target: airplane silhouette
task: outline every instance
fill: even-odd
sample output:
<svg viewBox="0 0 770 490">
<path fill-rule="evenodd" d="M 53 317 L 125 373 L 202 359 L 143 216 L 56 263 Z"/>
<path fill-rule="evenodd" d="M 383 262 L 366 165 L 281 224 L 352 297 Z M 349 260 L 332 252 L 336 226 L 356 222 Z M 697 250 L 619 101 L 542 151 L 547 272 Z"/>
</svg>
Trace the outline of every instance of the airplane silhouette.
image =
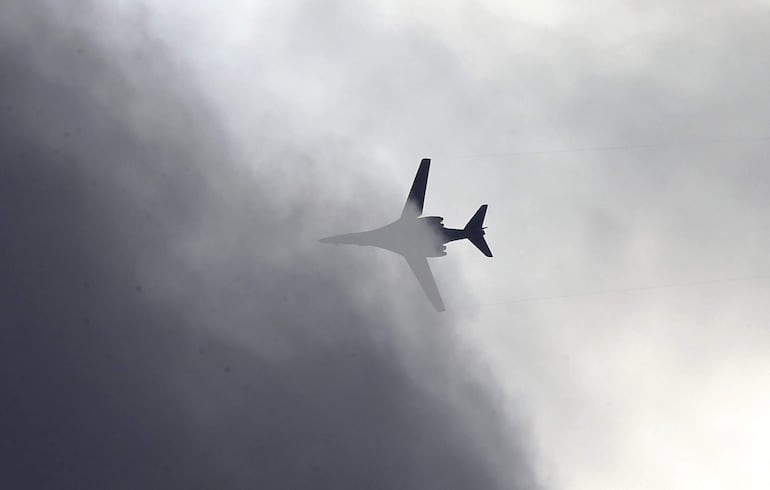
<svg viewBox="0 0 770 490">
<path fill-rule="evenodd" d="M 447 255 L 445 243 L 468 238 L 487 258 L 493 256 L 484 238 L 485 233 L 483 223 L 487 208 L 486 204 L 482 205 L 471 218 L 463 229 L 444 228 L 443 217 L 433 216 L 421 217 L 431 159 L 422 159 L 401 215 L 399 219 L 383 227 L 369 231 L 339 235 L 320 239 L 320 243 L 341 244 L 353 244 L 363 246 L 373 246 L 386 249 L 402 255 L 406 260 L 425 292 L 437 311 L 446 311 L 427 260 L 428 257 L 439 257 Z"/>
</svg>

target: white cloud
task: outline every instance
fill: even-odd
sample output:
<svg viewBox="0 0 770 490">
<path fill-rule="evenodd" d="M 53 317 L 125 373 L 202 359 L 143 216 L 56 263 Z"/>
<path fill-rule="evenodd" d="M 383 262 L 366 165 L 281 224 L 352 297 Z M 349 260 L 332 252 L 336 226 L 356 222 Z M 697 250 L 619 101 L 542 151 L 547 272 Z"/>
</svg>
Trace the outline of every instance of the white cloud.
<svg viewBox="0 0 770 490">
<path fill-rule="evenodd" d="M 767 220 L 767 141 L 741 142 L 741 138 L 768 135 L 767 15 L 761 2 L 740 4 L 568 2 L 538 2 L 512 7 L 510 2 L 370 2 L 363 5 L 296 3 L 253 7 L 247 1 L 216 9 L 200 1 L 177 18 L 177 3 L 153 3 L 156 18 L 207 81 L 240 142 L 246 149 L 254 119 L 283 123 L 284 142 L 309 153 L 340 179 L 378 175 L 382 185 L 373 221 L 399 202 L 420 157 L 435 157 L 427 207 L 444 215 L 448 224 L 462 224 L 479 202 L 490 202 L 488 238 L 496 259 L 488 262 L 470 247 L 453 246 L 449 257 L 436 265 L 438 279 L 449 280 L 448 264 L 461 264 L 480 302 L 735 277 L 769 272 Z M 769 366 L 762 358 L 767 349 L 767 288 L 761 281 L 482 307 L 471 336 L 486 352 L 515 413 L 531 421 L 544 477 L 560 487 L 580 489 L 655 488 L 767 488 L 768 473 L 761 464 L 768 440 Z M 552 150 L 609 147 L 616 150 L 548 153 Z M 508 152 L 512 155 L 487 158 L 472 155 Z M 648 143 L 691 143 L 644 148 Z M 351 192 L 363 204 L 366 194 Z"/>
</svg>

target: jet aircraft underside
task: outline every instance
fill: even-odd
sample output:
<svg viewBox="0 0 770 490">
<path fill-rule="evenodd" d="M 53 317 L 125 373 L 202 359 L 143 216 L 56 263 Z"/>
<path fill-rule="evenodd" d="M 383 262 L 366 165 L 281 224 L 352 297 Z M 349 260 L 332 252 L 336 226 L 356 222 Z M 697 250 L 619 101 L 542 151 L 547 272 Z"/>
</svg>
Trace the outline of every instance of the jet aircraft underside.
<svg viewBox="0 0 770 490">
<path fill-rule="evenodd" d="M 386 249 L 403 256 L 417 278 L 423 289 L 437 311 L 446 311 L 427 260 L 428 257 L 440 257 L 446 255 L 446 243 L 467 238 L 487 257 L 493 257 L 484 237 L 485 233 L 483 223 L 487 207 L 486 203 L 480 207 L 463 229 L 446 228 L 443 224 L 443 218 L 438 216 L 421 217 L 422 213 L 431 159 L 422 159 L 401 215 L 399 219 L 383 227 L 368 231 L 333 236 L 319 240 L 323 243 L 340 244 L 354 244 L 364 246 L 373 246 Z"/>
</svg>

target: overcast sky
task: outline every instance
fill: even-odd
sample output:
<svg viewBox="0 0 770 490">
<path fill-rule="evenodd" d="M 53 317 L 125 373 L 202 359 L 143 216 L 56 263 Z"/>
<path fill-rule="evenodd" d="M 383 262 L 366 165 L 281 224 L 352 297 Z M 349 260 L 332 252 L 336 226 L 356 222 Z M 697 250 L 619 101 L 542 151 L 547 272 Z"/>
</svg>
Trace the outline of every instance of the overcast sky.
<svg viewBox="0 0 770 490">
<path fill-rule="evenodd" d="M 770 282 L 769 229 L 770 63 L 770 5 L 765 2 L 485 2 L 245 2 L 166 1 L 58 2 L 11 0 L 0 15 L 0 127 L 1 379 L 0 450 L 10 469 L 0 477 L 13 488 L 375 488 L 764 489 L 770 485 L 765 456 L 770 450 Z M 421 157 L 434 159 L 424 211 L 460 228 L 482 202 L 489 204 L 487 238 L 495 257 L 489 260 L 468 243 L 450 243 L 448 256 L 430 261 L 448 311 L 436 315 L 401 259 L 376 249 L 320 246 L 318 237 L 375 227 L 397 217 Z"/>
</svg>

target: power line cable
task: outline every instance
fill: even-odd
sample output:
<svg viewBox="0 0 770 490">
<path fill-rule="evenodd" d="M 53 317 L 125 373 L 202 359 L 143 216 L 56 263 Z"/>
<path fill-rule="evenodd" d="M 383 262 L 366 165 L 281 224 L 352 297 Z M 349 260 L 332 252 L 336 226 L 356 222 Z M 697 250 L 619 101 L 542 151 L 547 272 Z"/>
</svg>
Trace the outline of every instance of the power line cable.
<svg viewBox="0 0 770 490">
<path fill-rule="evenodd" d="M 488 158 L 499 158 L 511 156 L 569 153 L 590 152 L 602 152 L 673 147 L 690 146 L 700 146 L 726 144 L 740 144 L 770 141 L 770 136 L 724 139 L 691 140 L 687 141 L 673 141 L 639 144 L 632 144 L 614 145 L 590 147 L 580 147 L 545 150 L 528 150 L 509 152 L 489 153 L 485 153 L 461 155 L 448 155 L 444 158 L 453 159 Z"/>
<path fill-rule="evenodd" d="M 498 158 L 516 156 L 588 152 L 605 152 L 629 150 L 638 150 L 673 147 L 718 145 L 723 144 L 744 144 L 770 141 L 770 136 L 759 136 L 755 137 L 671 141 L 650 143 L 613 145 L 589 147 L 580 147 L 545 150 L 528 150 L 508 152 L 471 154 L 463 155 L 438 155 L 444 158 L 451 159 Z M 672 289 L 692 287 L 722 283 L 752 281 L 770 279 L 770 274 L 713 279 L 676 283 L 618 288 L 583 292 L 525 297 L 493 302 L 478 303 L 479 306 L 490 306 L 521 303 L 573 298 L 665 289 Z"/>
<path fill-rule="evenodd" d="M 703 280 L 675 283 L 641 286 L 619 288 L 562 294 L 535 296 L 524 297 L 507 300 L 492 302 L 479 303 L 478 306 L 489 306 L 532 302 L 582 297 L 595 296 L 654 290 L 684 288 L 715 284 L 724 283 L 753 281 L 770 279 L 770 274 L 736 277 Z"/>
</svg>

